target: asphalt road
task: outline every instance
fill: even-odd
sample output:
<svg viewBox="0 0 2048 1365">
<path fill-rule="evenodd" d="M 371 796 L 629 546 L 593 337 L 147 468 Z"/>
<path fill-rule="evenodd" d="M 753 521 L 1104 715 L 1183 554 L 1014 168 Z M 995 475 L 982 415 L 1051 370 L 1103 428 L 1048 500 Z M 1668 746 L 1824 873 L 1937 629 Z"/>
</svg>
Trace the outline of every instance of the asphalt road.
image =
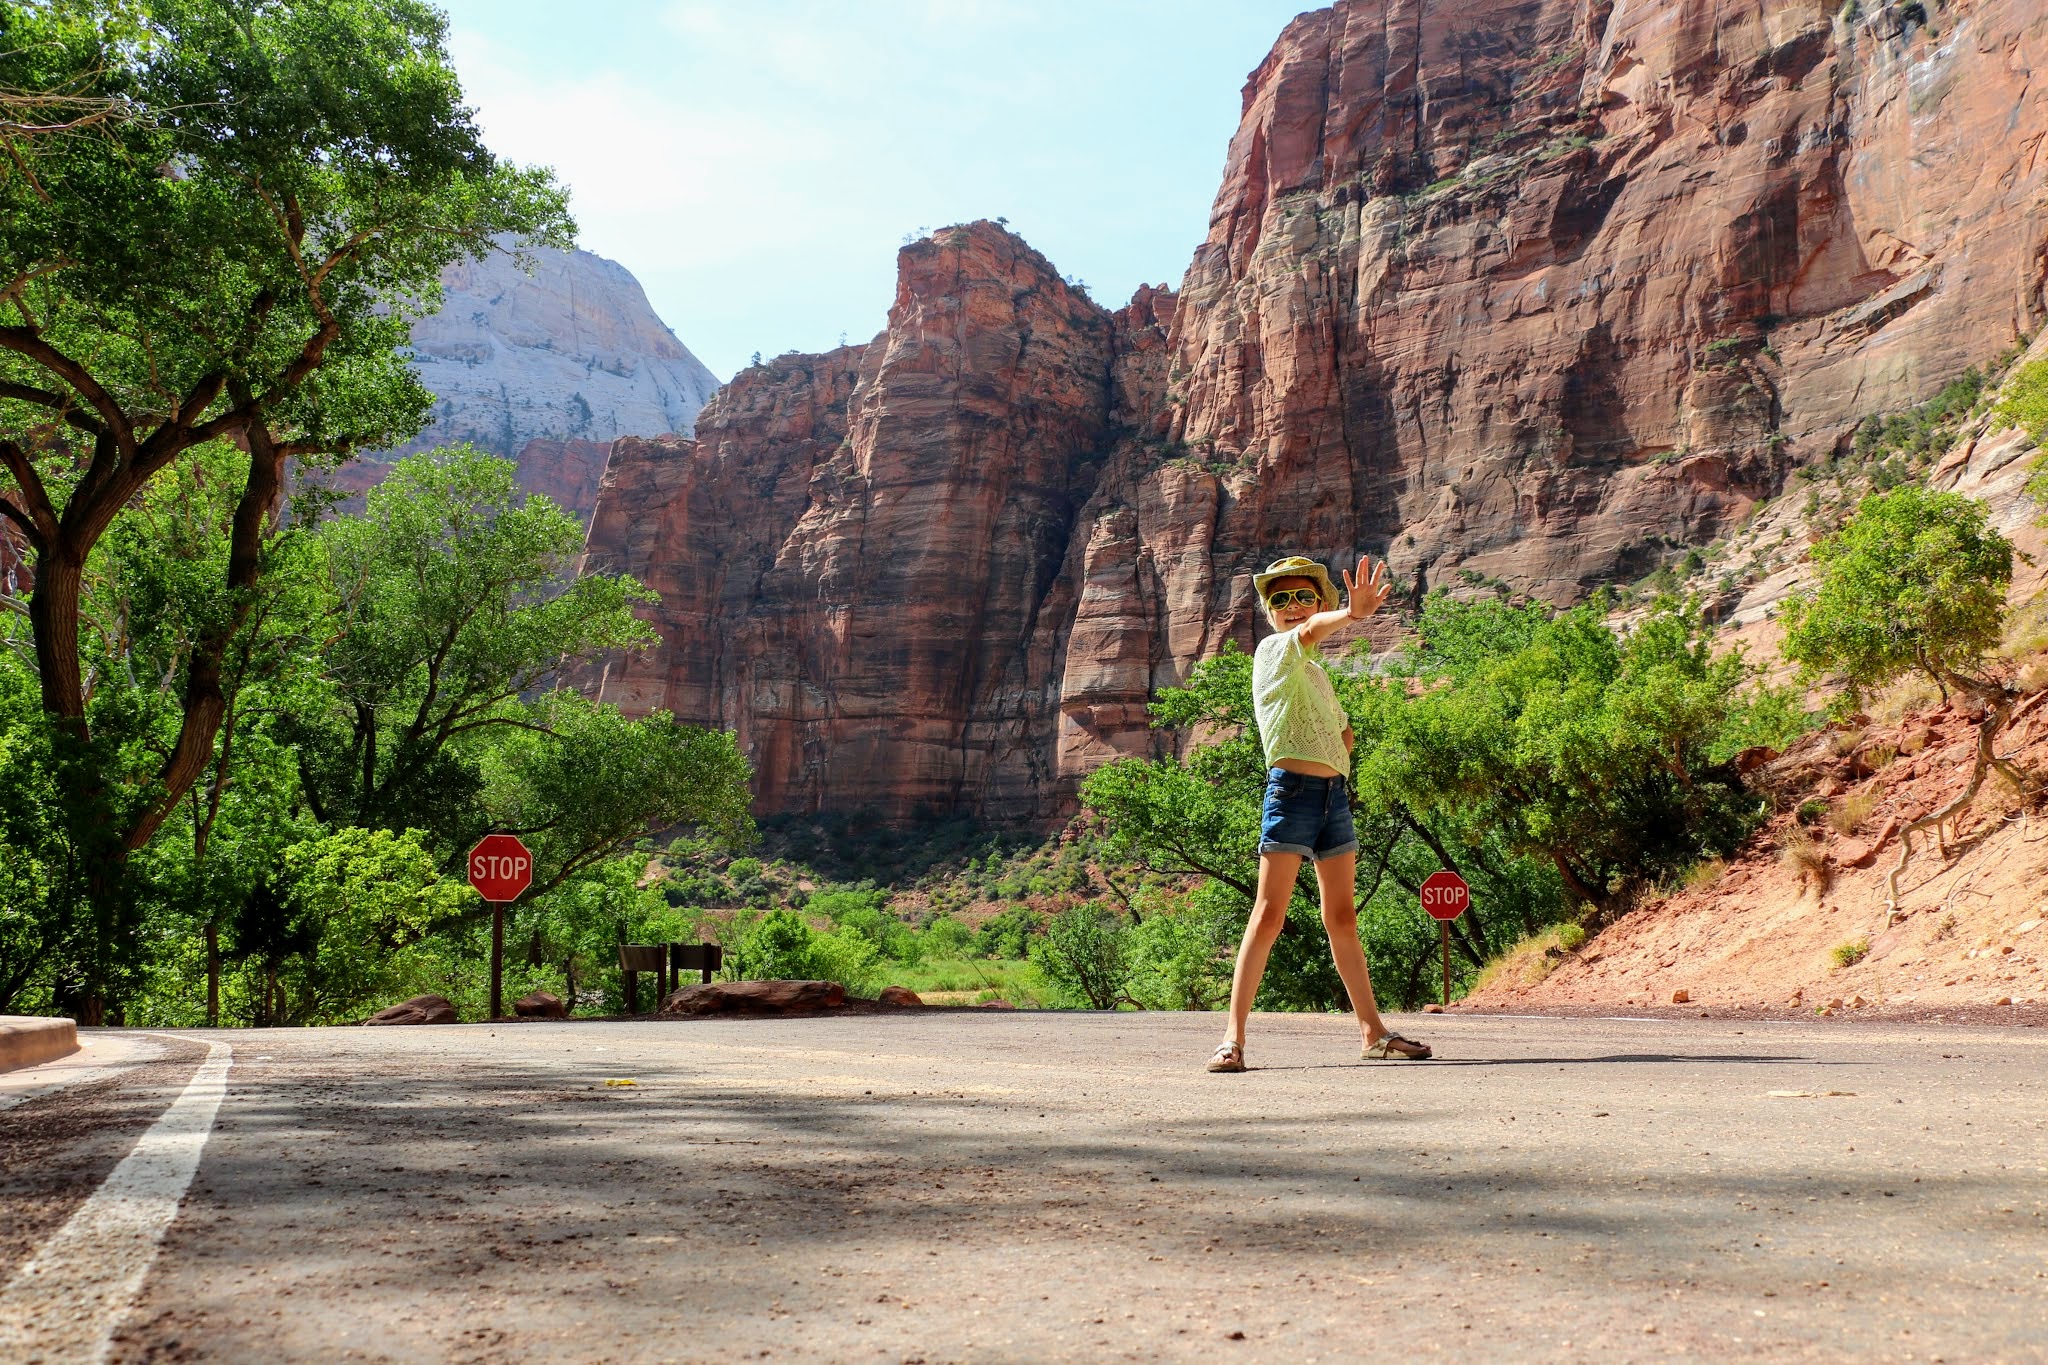
<svg viewBox="0 0 2048 1365">
<path fill-rule="evenodd" d="M 1448 1018 L 1399 1020 L 1445 1060 L 1359 1065 L 1350 1028 L 1333 1017 L 1255 1019 L 1248 1075 L 1205 1075 L 1216 1016 L 939 1013 L 761 1022 L 609 1023 L 160 1035 L 126 1069 L 0 1110 L 0 1341 L 30 1359 L 94 1312 L 113 1312 L 112 1360 L 622 1361 L 783 1357 L 933 1361 L 1074 1358 L 1858 1359 L 1979 1361 L 2048 1359 L 2048 1029 L 1936 1029 L 1864 1024 Z M 198 1070 L 212 1039 L 234 1052 L 195 1176 L 130 1304 L 35 1316 L 51 1296 L 21 1272 Z"/>
</svg>

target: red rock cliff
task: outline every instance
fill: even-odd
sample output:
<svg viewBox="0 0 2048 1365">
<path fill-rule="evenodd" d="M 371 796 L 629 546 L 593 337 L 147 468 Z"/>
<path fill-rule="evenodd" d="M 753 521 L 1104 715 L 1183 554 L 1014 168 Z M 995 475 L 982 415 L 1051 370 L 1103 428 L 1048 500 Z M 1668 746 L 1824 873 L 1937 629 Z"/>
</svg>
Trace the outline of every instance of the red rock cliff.
<svg viewBox="0 0 2048 1365">
<path fill-rule="evenodd" d="M 1107 445 L 1112 320 L 1014 236 L 980 222 L 904 248 L 889 329 L 873 343 L 817 357 L 787 357 L 742 373 L 700 414 L 695 440 L 618 441 L 599 496 L 587 562 L 636 574 L 661 593 L 662 650 L 611 669 L 601 694 L 635 708 L 664 706 L 691 720 L 733 727 L 754 758 L 763 809 L 872 805 L 897 818 L 919 810 L 1031 808 L 1050 775 L 1033 770 L 1033 729 L 1051 689 L 1047 661 L 1028 647 L 1064 562 L 1072 523 Z"/>
<path fill-rule="evenodd" d="M 1144 703 L 1227 640 L 1252 641 L 1249 572 L 1278 553 L 1385 554 L 1411 588 L 1488 577 L 1561 601 L 1724 530 L 1800 461 L 1824 457 L 1864 414 L 1913 403 L 2039 323 L 2048 243 L 2048 86 L 2048 11 L 2034 0 L 1961 0 L 1920 8 L 1812 0 L 1348 0 L 1292 22 L 1249 82 L 1210 229 L 1178 295 L 1148 289 L 1112 317 L 1065 288 L 1047 262 L 990 224 L 975 224 L 905 250 L 888 330 L 868 347 L 782 360 L 739 377 L 700 417 L 699 442 L 620 443 L 601 491 L 591 561 L 631 569 L 663 592 L 664 653 L 605 680 L 607 696 L 737 728 L 756 759 L 764 810 L 871 805 L 899 818 L 922 806 L 1015 820 L 1059 815 L 1079 778 L 1112 755 L 1149 748 Z"/>
<path fill-rule="evenodd" d="M 1318 547 L 1384 546 L 1398 572 L 1439 582 L 1462 567 L 1562 601 L 1599 581 L 1648 569 L 1663 544 L 1709 538 L 1780 483 L 1790 463 L 1822 456 L 1861 414 L 1908 404 L 2003 348 L 2041 316 L 2044 170 L 2034 154 L 2048 125 L 2048 94 L 2029 75 L 2048 60 L 2048 11 L 2033 0 L 1930 5 L 1938 31 L 1900 19 L 1902 7 L 1815 0 L 1675 0 L 1617 5 L 1581 0 L 1360 0 L 1298 18 L 1251 80 L 1209 234 L 1188 274 L 1174 331 L 1174 366 L 1185 393 L 1175 433 L 1193 447 L 1257 466 L 1261 525 L 1276 539 L 1299 526 Z"/>
</svg>

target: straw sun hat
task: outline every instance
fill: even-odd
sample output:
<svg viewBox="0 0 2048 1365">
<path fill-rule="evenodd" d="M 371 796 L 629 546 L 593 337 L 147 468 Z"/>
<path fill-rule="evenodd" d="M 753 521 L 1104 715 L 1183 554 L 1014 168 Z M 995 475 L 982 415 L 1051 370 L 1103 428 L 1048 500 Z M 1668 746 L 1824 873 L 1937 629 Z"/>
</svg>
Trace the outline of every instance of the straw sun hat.
<svg viewBox="0 0 2048 1365">
<path fill-rule="evenodd" d="M 1279 579 L 1293 577 L 1307 578 L 1315 583 L 1325 607 L 1334 608 L 1340 605 L 1340 596 L 1325 567 L 1317 561 L 1302 556 L 1292 556 L 1275 561 L 1263 571 L 1253 576 L 1254 590 L 1262 604 L 1266 600 L 1268 585 Z"/>
</svg>

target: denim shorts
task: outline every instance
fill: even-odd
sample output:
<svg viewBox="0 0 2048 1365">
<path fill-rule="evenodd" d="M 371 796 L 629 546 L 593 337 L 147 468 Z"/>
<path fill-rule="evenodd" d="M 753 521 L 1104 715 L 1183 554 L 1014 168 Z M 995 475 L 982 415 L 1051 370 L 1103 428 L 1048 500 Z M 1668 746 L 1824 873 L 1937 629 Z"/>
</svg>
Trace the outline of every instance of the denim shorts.
<svg viewBox="0 0 2048 1365">
<path fill-rule="evenodd" d="M 1354 853 L 1358 847 L 1351 812 L 1347 782 L 1344 777 L 1323 778 L 1275 768 L 1269 770 L 1265 792 L 1259 853 L 1293 853 L 1313 861 Z"/>
</svg>

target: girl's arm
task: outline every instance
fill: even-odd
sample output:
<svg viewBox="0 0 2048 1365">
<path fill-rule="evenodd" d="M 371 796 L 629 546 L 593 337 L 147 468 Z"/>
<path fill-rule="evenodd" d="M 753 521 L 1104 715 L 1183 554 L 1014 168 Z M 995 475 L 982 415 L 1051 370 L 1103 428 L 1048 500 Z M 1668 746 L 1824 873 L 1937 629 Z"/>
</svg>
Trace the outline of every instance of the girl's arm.
<svg viewBox="0 0 2048 1365">
<path fill-rule="evenodd" d="M 1350 569 L 1340 570 L 1348 597 L 1345 607 L 1315 614 L 1297 628 L 1303 644 L 1314 645 L 1343 627 L 1365 619 L 1377 611 L 1392 592 L 1384 562 L 1361 557 L 1360 564 L 1362 571 L 1355 577 Z"/>
</svg>

